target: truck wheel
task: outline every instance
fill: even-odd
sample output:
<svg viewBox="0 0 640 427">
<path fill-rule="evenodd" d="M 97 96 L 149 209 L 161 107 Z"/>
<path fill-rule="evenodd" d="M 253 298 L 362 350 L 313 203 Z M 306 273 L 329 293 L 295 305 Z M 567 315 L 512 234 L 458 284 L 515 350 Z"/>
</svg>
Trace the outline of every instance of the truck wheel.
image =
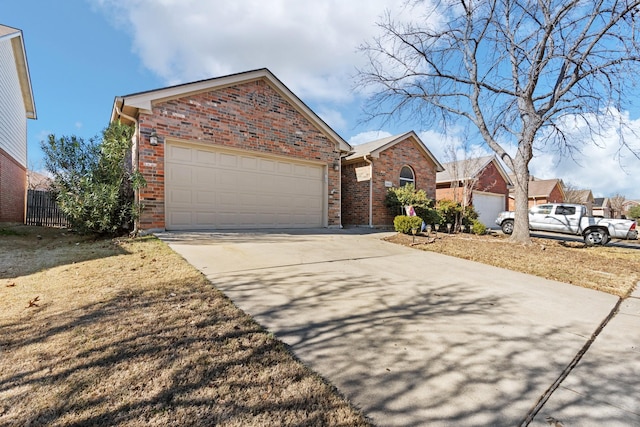
<svg viewBox="0 0 640 427">
<path fill-rule="evenodd" d="M 514 221 L 512 220 L 505 220 L 502 224 L 501 226 L 503 233 L 509 235 L 513 233 L 514 223 Z"/>
<path fill-rule="evenodd" d="M 584 241 L 587 246 L 602 245 L 604 246 L 609 240 L 609 235 L 605 230 L 599 229 L 592 229 L 587 231 L 584 235 Z"/>
</svg>

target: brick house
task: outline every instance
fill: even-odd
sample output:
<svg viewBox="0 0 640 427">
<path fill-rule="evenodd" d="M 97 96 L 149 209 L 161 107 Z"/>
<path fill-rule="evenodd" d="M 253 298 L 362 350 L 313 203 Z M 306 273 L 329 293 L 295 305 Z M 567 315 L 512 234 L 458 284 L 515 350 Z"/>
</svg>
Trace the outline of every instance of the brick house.
<svg viewBox="0 0 640 427">
<path fill-rule="evenodd" d="M 18 29 L 0 25 L 0 97 L 1 101 L 0 106 L 0 222 L 23 222 L 25 215 L 27 176 L 27 119 L 36 119 L 36 114 L 22 31 Z"/>
<path fill-rule="evenodd" d="M 594 198 L 593 204 L 592 211 L 593 216 L 597 216 L 605 218 L 615 218 L 617 214 L 612 207 L 611 200 L 606 197 L 602 197 L 598 198 Z"/>
<path fill-rule="evenodd" d="M 507 172 L 495 156 L 486 156 L 442 164 L 445 170 L 436 174 L 436 200 L 446 199 L 461 202 L 467 197 L 467 204 L 473 206 L 478 214 L 478 220 L 488 227 L 495 227 L 494 221 L 499 213 L 508 209 L 509 191 L 512 183 Z"/>
<path fill-rule="evenodd" d="M 413 182 L 416 188 L 424 190 L 430 198 L 434 199 L 436 194 L 435 181 L 436 173 L 443 170 L 442 166 L 416 134 L 414 131 L 381 139 L 352 147 L 354 151 L 342 160 L 342 217 L 344 226 L 362 226 L 379 227 L 392 225 L 395 213 L 385 206 L 384 201 L 389 188 L 401 186 Z"/>
<path fill-rule="evenodd" d="M 563 182 L 558 179 L 541 180 L 531 176 L 529 183 L 528 190 L 528 206 L 531 207 L 539 204 L 550 203 L 560 203 L 565 202 Z M 512 190 L 509 197 L 509 211 L 515 211 L 515 192 Z"/>
<path fill-rule="evenodd" d="M 145 178 L 148 185 L 136 194 L 136 199 L 144 206 L 138 227 L 142 231 L 217 229 L 341 227 L 341 204 L 340 161 L 352 148 L 266 68 L 222 77 L 117 97 L 114 102 L 111 118 L 135 126 L 132 162 Z"/>
<path fill-rule="evenodd" d="M 586 206 L 588 215 L 591 216 L 593 215 L 593 210 L 595 199 L 591 190 L 587 189 L 565 189 L 564 193 L 565 196 L 563 201 L 567 203 L 574 203 L 581 204 Z"/>
</svg>

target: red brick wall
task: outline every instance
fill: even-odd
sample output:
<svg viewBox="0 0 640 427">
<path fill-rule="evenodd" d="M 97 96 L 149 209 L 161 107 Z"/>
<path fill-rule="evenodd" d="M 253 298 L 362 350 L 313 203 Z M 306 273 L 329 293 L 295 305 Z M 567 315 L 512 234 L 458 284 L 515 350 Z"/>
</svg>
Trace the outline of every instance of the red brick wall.
<svg viewBox="0 0 640 427">
<path fill-rule="evenodd" d="M 334 195 L 328 194 L 328 226 L 340 226 L 340 198 L 339 171 L 334 171 L 333 164 L 340 162 L 340 156 L 334 144 L 265 81 L 259 80 L 225 88 L 183 97 L 154 105 L 152 114 L 141 114 L 139 121 L 141 135 L 139 163 L 140 169 L 147 181 L 147 187 L 140 191 L 141 202 L 145 205 L 140 221 L 140 229 L 165 229 L 164 214 L 164 139 L 171 138 L 209 144 L 220 147 L 229 147 L 323 163 L 328 166 L 328 191 L 335 190 Z M 149 145 L 148 135 L 154 127 L 162 142 L 156 147 Z M 149 168 L 145 163 L 156 164 Z"/>
<path fill-rule="evenodd" d="M 561 189 L 560 189 L 559 185 L 555 185 L 548 198 L 548 202 L 555 203 L 560 203 L 564 202 Z"/>
<path fill-rule="evenodd" d="M 369 197 L 370 185 L 369 181 L 364 181 L 358 182 L 356 175 L 356 168 L 363 167 L 368 167 L 368 163 L 363 161 L 356 163 L 342 165 L 342 213 L 343 225 L 369 225 Z"/>
<path fill-rule="evenodd" d="M 504 208 L 506 211 L 509 207 L 509 192 L 508 185 L 496 166 L 492 161 L 481 173 L 475 186 L 474 190 L 497 194 L 501 194 L 505 196 L 505 204 Z"/>
<path fill-rule="evenodd" d="M 547 197 L 529 198 L 528 202 L 528 206 L 531 207 L 542 204 L 549 203 L 560 203 L 565 202 L 559 185 L 555 185 L 551 192 Z M 508 210 L 513 211 L 515 210 L 515 199 L 510 197 L 508 205 Z"/>
<path fill-rule="evenodd" d="M 505 210 L 509 209 L 509 192 L 508 185 L 504 178 L 500 173 L 498 169 L 492 161 L 481 172 L 476 183 L 475 184 L 473 190 L 497 194 L 503 194 L 505 197 Z M 449 183 L 441 183 L 437 189 L 437 200 L 454 200 L 460 202 L 462 198 L 463 191 L 463 187 L 451 188 Z"/>
<path fill-rule="evenodd" d="M 24 223 L 26 188 L 26 169 L 18 163 L 3 150 L 0 148 L 0 222 L 17 222 Z"/>
<path fill-rule="evenodd" d="M 432 161 L 425 157 L 424 153 L 413 139 L 409 138 L 383 151 L 378 158 L 373 158 L 373 207 L 372 205 L 373 215 L 372 226 L 391 226 L 396 213 L 392 212 L 385 206 L 384 202 L 388 189 L 385 185 L 385 181 L 390 181 L 394 187 L 399 187 L 400 172 L 403 166 L 410 166 L 414 171 L 416 188 L 425 190 L 429 198 L 435 199 L 435 186 L 436 166 Z M 356 167 L 364 166 L 368 163 L 364 162 L 352 165 L 344 165 L 343 170 L 343 225 L 369 225 L 369 181 L 355 184 L 350 179 L 355 180 L 355 173 L 352 169 Z"/>
</svg>

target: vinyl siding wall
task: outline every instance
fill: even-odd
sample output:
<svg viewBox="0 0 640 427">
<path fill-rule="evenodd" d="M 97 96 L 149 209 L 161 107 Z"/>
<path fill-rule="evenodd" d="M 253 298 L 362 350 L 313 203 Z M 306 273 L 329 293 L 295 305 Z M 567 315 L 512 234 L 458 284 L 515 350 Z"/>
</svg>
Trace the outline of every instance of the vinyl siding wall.
<svg viewBox="0 0 640 427">
<path fill-rule="evenodd" d="M 16 64 L 11 44 L 11 39 L 0 39 L 0 98 L 1 102 L 0 109 L 0 147 L 18 163 L 22 166 L 26 168 L 27 162 L 27 150 L 26 146 L 27 136 L 27 126 L 25 112 L 25 108 L 21 93 Z"/>
</svg>

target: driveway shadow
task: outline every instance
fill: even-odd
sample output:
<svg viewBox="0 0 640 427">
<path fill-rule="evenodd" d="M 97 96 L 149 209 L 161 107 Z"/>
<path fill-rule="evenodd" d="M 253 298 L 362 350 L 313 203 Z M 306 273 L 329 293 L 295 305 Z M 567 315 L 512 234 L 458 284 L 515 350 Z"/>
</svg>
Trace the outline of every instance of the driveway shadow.
<svg viewBox="0 0 640 427">
<path fill-rule="evenodd" d="M 210 279 L 239 306 L 290 346 L 297 356 L 332 382 L 380 425 L 519 425 L 551 383 L 556 379 L 588 338 L 592 325 L 579 318 L 567 319 L 545 311 L 546 307 L 523 307 L 517 292 L 493 292 L 490 286 L 482 289 L 464 280 L 444 280 L 428 266 L 415 276 L 388 271 L 389 265 L 378 266 L 385 272 L 378 274 L 366 273 L 380 260 L 368 259 L 308 265 L 303 269 L 291 267 L 208 275 Z M 498 278 L 495 286 L 503 286 Z"/>
</svg>

